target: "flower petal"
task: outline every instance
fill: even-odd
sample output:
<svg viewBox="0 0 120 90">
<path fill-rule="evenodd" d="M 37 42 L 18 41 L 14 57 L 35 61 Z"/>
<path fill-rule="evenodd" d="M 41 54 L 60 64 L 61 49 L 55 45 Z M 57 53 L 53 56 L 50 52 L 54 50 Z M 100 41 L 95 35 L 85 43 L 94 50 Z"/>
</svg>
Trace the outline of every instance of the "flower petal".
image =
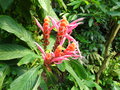
<svg viewBox="0 0 120 90">
<path fill-rule="evenodd" d="M 79 45 L 77 41 L 76 45 L 77 43 L 77 50 L 79 53 L 81 59 L 82 57 L 81 53 L 79 49 Z"/>
<path fill-rule="evenodd" d="M 64 37 L 62 41 L 61 39 L 60 45 L 62 46 L 64 43 L 66 39 L 66 37 Z"/>
<path fill-rule="evenodd" d="M 34 42 L 43 55 L 46 56 L 45 52 L 41 46 L 36 42 Z"/>
<path fill-rule="evenodd" d="M 76 40 L 71 36 L 67 34 L 64 36 L 70 41 L 74 41 L 72 42 L 76 43 Z"/>
<path fill-rule="evenodd" d="M 63 62 L 61 61 L 57 62 L 54 62 L 54 64 L 61 64 Z"/>
<path fill-rule="evenodd" d="M 69 55 L 65 55 L 65 56 L 58 57 L 53 59 L 51 62 L 54 62 L 64 60 L 70 60 L 66 58 L 71 57 L 71 55 L 67 56 Z"/>
<path fill-rule="evenodd" d="M 76 28 L 79 24 L 83 24 L 81 21 L 80 23 L 72 24 L 68 25 L 68 29 L 67 33 L 70 34 L 72 33 L 72 30 Z"/>
<path fill-rule="evenodd" d="M 50 31 L 55 27 L 53 26 L 49 28 L 49 32 Z"/>
<path fill-rule="evenodd" d="M 34 18 L 38 27 L 43 31 L 43 27 L 42 26 L 34 16 Z"/>
<path fill-rule="evenodd" d="M 80 21 L 84 20 L 84 18 L 80 18 L 76 20 L 70 23 L 70 24 L 74 24 Z"/>
<path fill-rule="evenodd" d="M 51 20 L 54 27 L 55 27 L 58 31 L 59 27 L 57 23 L 59 23 L 54 19 L 52 17 L 48 16 Z"/>
</svg>

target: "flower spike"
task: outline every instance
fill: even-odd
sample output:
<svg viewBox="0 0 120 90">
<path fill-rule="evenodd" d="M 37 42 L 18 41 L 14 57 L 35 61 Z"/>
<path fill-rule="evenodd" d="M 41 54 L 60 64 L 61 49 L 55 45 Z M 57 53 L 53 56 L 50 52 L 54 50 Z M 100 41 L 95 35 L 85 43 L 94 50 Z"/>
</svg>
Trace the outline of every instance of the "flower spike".
<svg viewBox="0 0 120 90">
<path fill-rule="evenodd" d="M 38 26 L 43 32 L 44 45 L 44 49 L 37 43 L 35 42 L 36 45 L 41 52 L 42 54 L 42 56 L 44 60 L 44 64 L 49 71 L 52 69 L 49 67 L 53 64 L 58 64 L 62 63 L 63 60 L 69 60 L 69 58 L 75 59 L 82 58 L 81 53 L 79 49 L 79 45 L 77 41 L 69 34 L 71 34 L 73 29 L 74 29 L 80 24 L 81 24 L 83 23 L 78 21 L 81 21 L 85 18 L 81 18 L 74 21 L 70 23 L 68 23 L 67 19 L 63 17 L 64 18 L 59 21 L 58 21 L 49 16 L 44 19 L 43 27 L 39 22 L 38 22 L 36 18 L 35 19 L 36 22 Z M 48 40 L 50 36 L 50 33 L 53 28 L 56 28 L 57 30 L 57 34 L 56 39 L 53 50 L 48 53 L 44 52 L 46 51 L 46 47 L 49 43 L 49 40 Z M 66 39 L 68 40 L 68 44 L 66 48 L 64 47 L 63 46 L 64 43 Z M 52 23 L 52 24 L 51 28 L 50 26 L 50 19 Z"/>
</svg>

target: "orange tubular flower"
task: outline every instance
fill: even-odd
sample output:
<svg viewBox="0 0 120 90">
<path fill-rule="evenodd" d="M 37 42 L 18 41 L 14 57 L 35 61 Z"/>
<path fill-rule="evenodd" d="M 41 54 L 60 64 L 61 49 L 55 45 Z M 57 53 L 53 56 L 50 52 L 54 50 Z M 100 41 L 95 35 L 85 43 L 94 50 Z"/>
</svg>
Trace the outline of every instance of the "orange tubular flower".
<svg viewBox="0 0 120 90">
<path fill-rule="evenodd" d="M 62 49 L 63 47 L 62 46 L 58 46 L 54 52 L 56 58 L 57 57 L 64 55 L 63 51 L 62 53 Z"/>
<path fill-rule="evenodd" d="M 66 19 L 64 18 L 63 18 L 60 23 L 59 29 L 57 34 L 57 38 L 54 46 L 54 51 L 56 49 L 59 44 L 60 44 L 61 40 L 63 40 L 64 36 L 66 33 L 67 29 L 67 25 L 68 23 Z"/>
<path fill-rule="evenodd" d="M 50 32 L 49 27 L 50 29 L 50 23 L 49 25 L 50 21 L 48 17 L 47 16 L 44 20 L 43 26 L 44 32 L 43 31 L 44 44 L 46 50 L 46 46 L 49 45 L 49 40 L 51 30 Z"/>
<path fill-rule="evenodd" d="M 64 51 L 65 52 L 74 51 L 76 48 L 76 44 L 75 43 L 71 43 L 71 45 L 70 43 Z"/>
<path fill-rule="evenodd" d="M 40 24 L 36 18 L 35 19 L 37 26 L 41 29 L 43 33 L 44 45 L 44 46 L 45 51 L 48 44 L 49 46 L 49 39 L 51 31 L 54 27 L 52 27 L 54 26 L 50 27 L 50 19 L 47 17 L 45 17 L 44 21 L 43 26 Z"/>
</svg>

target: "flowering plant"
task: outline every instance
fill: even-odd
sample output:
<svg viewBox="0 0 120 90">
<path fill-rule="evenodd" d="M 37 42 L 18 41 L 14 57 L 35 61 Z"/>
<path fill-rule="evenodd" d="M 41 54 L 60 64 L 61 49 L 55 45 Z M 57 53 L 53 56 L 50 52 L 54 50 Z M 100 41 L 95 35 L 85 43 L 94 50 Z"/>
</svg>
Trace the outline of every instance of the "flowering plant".
<svg viewBox="0 0 120 90">
<path fill-rule="evenodd" d="M 81 24 L 83 23 L 78 21 L 81 21 L 85 18 L 80 18 L 70 23 L 69 24 L 67 20 L 64 16 L 60 21 L 58 21 L 49 16 L 45 17 L 44 21 L 43 26 L 40 24 L 36 18 L 35 19 L 37 26 L 42 30 L 43 34 L 44 44 L 43 43 L 44 49 L 36 42 L 35 43 L 40 51 L 41 51 L 43 59 L 44 59 L 44 65 L 48 68 L 46 69 L 51 70 L 50 67 L 53 64 L 58 64 L 62 63 L 63 60 L 69 60 L 68 58 L 76 59 L 81 58 L 82 58 L 81 53 L 79 49 L 79 46 L 77 41 L 71 36 L 72 30 L 76 28 L 79 24 Z M 57 34 L 55 43 L 53 47 L 53 50 L 48 53 L 46 53 L 46 48 L 49 44 L 49 39 L 51 31 L 52 30 L 55 28 L 57 30 Z M 62 46 L 67 38 L 68 42 L 68 46 L 66 48 Z M 52 26 L 50 26 L 50 21 L 52 22 Z"/>
</svg>

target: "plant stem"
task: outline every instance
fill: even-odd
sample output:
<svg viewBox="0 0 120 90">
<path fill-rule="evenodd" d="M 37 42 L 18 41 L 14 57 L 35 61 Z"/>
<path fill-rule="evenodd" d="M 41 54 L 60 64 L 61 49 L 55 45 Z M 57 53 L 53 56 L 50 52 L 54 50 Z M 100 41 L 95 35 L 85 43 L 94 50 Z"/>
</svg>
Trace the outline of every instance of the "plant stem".
<svg viewBox="0 0 120 90">
<path fill-rule="evenodd" d="M 117 34 L 120 29 L 120 24 L 119 24 L 115 26 L 115 29 L 114 27 L 109 38 L 106 42 L 104 56 L 104 60 L 101 67 L 100 68 L 96 75 L 96 83 L 100 84 L 99 83 L 99 79 L 102 72 L 106 69 L 106 65 L 109 60 L 110 57 L 109 50 L 110 47 Z"/>
</svg>

